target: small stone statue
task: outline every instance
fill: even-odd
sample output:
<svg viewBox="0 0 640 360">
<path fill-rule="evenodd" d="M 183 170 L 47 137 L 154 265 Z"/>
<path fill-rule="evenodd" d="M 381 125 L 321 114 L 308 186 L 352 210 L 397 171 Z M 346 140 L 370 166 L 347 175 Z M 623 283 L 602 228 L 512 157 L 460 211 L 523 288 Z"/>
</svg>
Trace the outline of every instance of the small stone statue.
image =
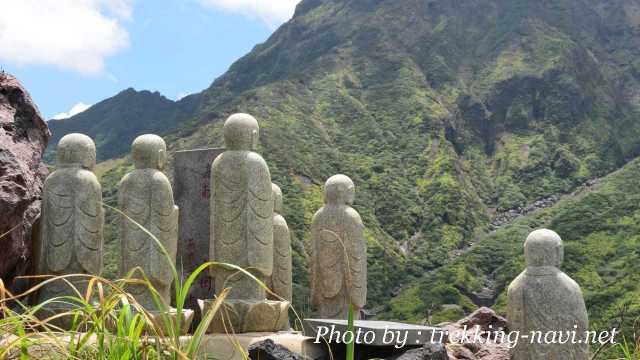
<svg viewBox="0 0 640 360">
<path fill-rule="evenodd" d="M 283 198 L 281 189 L 278 185 L 272 184 L 274 204 L 273 228 L 274 248 L 273 273 L 271 279 L 271 290 L 281 297 L 291 302 L 292 300 L 292 268 L 291 245 L 291 239 L 289 229 L 286 221 L 280 213 L 282 210 Z"/>
<path fill-rule="evenodd" d="M 120 209 L 128 218 L 122 215 L 120 227 L 121 250 L 120 275 L 124 278 L 135 266 L 142 269 L 163 302 L 168 306 L 170 301 L 170 290 L 173 279 L 170 262 L 155 242 L 146 232 L 133 222 L 134 221 L 146 229 L 158 239 L 171 257 L 171 262 L 176 263 L 178 208 L 174 203 L 171 183 L 163 171 L 167 160 L 166 145 L 162 137 L 150 134 L 137 137 L 132 144 L 132 157 L 135 169 L 123 177 L 119 185 L 118 202 Z M 127 289 L 143 307 L 149 310 L 158 310 L 146 285 L 129 285 Z M 134 277 L 140 277 L 140 273 L 135 273 Z"/>
<path fill-rule="evenodd" d="M 103 262 L 103 226 L 104 220 L 101 187 L 93 171 L 96 161 L 96 151 L 94 143 L 88 136 L 81 134 L 68 134 L 59 141 L 56 152 L 56 170 L 48 176 L 44 184 L 41 219 L 41 245 L 38 269 L 40 274 L 60 276 L 70 274 L 81 274 L 98 275 L 102 272 Z M 70 286 L 63 281 L 54 281 L 40 288 L 38 296 L 40 302 L 57 297 L 76 294 Z M 88 278 L 67 278 L 83 295 L 86 290 Z"/>
<path fill-rule="evenodd" d="M 511 351 L 513 360 L 561 359 L 587 360 L 589 346 L 587 342 L 577 343 L 545 343 L 543 335 L 549 331 L 562 332 L 563 336 L 575 331 L 575 339 L 582 339 L 588 328 L 588 317 L 582 293 L 578 284 L 563 272 L 559 268 L 563 260 L 563 246 L 561 238 L 551 230 L 543 229 L 532 232 L 527 238 L 524 247 L 527 268 L 509 285 L 507 306 L 509 329 L 530 336 L 527 341 L 519 341 Z M 542 341 L 531 339 L 531 331 L 542 331 Z"/>
<path fill-rule="evenodd" d="M 354 201 L 355 191 L 354 185 L 350 178 L 344 175 L 335 175 L 328 179 L 324 187 L 324 199 L 325 205 L 314 215 L 311 226 L 312 238 L 311 277 L 311 296 L 312 304 L 316 310 L 316 317 L 332 319 L 347 319 L 349 303 L 353 305 L 355 319 L 360 319 L 360 311 L 366 303 L 367 281 L 367 259 L 366 240 L 364 234 L 364 226 L 360 217 L 356 210 L 349 206 Z"/>
<path fill-rule="evenodd" d="M 248 270 L 263 282 L 267 282 L 273 271 L 273 200 L 270 171 L 265 161 L 255 150 L 258 140 L 259 128 L 256 119 L 247 114 L 234 114 L 226 120 L 223 129 L 226 151 L 217 157 L 212 164 L 211 177 L 211 195 L 210 199 L 211 223 L 210 258 L 213 261 L 233 264 Z M 254 280 L 233 270 L 212 267 L 210 273 L 214 278 L 215 288 L 218 293 L 227 287 L 231 288 L 228 299 L 265 300 L 267 292 Z"/>
</svg>

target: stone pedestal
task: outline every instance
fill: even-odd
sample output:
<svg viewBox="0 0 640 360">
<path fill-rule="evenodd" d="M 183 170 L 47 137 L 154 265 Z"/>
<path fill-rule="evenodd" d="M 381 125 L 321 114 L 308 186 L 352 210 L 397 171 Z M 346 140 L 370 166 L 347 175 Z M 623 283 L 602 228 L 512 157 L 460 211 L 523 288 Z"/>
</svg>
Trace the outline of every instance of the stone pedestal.
<svg viewBox="0 0 640 360">
<path fill-rule="evenodd" d="M 151 323 L 153 324 L 153 328 L 158 329 L 162 329 L 162 334 L 169 337 L 172 332 L 167 328 L 162 315 L 161 311 L 148 311 Z M 187 335 L 194 317 L 194 311 L 189 309 L 182 309 L 182 321 L 180 335 L 182 336 Z M 170 308 L 168 314 L 168 319 L 171 323 L 172 329 L 177 320 L 177 312 L 175 308 Z M 107 326 L 115 333 L 117 327 L 115 320 L 107 322 Z M 155 335 L 155 331 L 152 331 L 150 326 L 144 330 L 147 335 Z M 137 313 L 136 309 L 131 312 Z M 119 312 L 116 316 L 120 314 Z"/>
<path fill-rule="evenodd" d="M 218 311 L 206 333 L 224 333 L 228 334 L 237 333 L 260 332 L 275 332 L 289 330 L 288 310 L 291 304 L 286 301 L 281 301 L 261 300 L 263 301 L 251 300 L 227 299 Z M 210 309 L 214 301 L 212 300 L 204 300 L 199 303 L 201 312 L 203 315 Z"/>
<path fill-rule="evenodd" d="M 88 331 L 87 325 L 80 327 L 78 323 L 74 323 L 75 315 L 81 313 L 79 307 L 58 303 L 49 303 L 38 310 L 35 315 L 39 320 L 45 322 L 49 327 L 54 328 L 56 332 L 59 329 L 67 331 Z M 80 314 L 80 319 L 84 317 Z M 93 305 L 97 307 L 97 304 Z"/>
<path fill-rule="evenodd" d="M 362 360 L 376 358 L 395 358 L 411 349 L 415 349 L 432 344 L 442 344 L 446 339 L 446 335 L 441 328 L 385 321 L 355 320 L 353 330 L 355 341 L 355 360 Z M 343 337 L 347 330 L 347 320 L 321 319 L 304 319 L 303 324 L 306 335 L 315 338 L 319 336 L 322 342 L 327 343 L 330 347 L 335 359 L 345 358 L 346 350 L 345 337 Z"/>
<path fill-rule="evenodd" d="M 195 312 L 190 309 L 182 309 L 182 319 L 181 330 L 180 335 L 185 335 L 187 334 L 193 320 Z M 162 328 L 165 335 L 168 335 L 170 332 L 165 329 L 165 325 L 162 313 L 159 311 L 149 311 L 151 319 L 155 326 Z M 177 320 L 177 311 L 174 307 L 169 310 L 168 316 L 171 324 L 175 324 Z"/>
<path fill-rule="evenodd" d="M 174 196 L 176 204 L 180 209 L 179 224 L 178 246 L 176 264 L 178 271 L 182 272 L 183 279 L 187 278 L 197 267 L 209 260 L 210 222 L 209 213 L 210 175 L 212 161 L 225 150 L 219 149 L 204 149 L 181 151 L 175 152 L 174 177 Z M 211 298 L 215 290 L 212 280 L 209 276 L 208 271 L 204 271 L 192 285 L 184 307 L 199 311 L 197 299 Z M 201 316 L 198 312 L 195 316 L 196 323 Z"/>
<path fill-rule="evenodd" d="M 307 337 L 298 332 L 279 332 L 275 333 L 251 333 L 231 335 L 223 334 L 208 334 L 203 336 L 197 356 L 198 359 L 241 360 L 247 359 L 248 348 L 252 345 L 270 339 L 275 343 L 286 348 L 291 352 L 302 355 L 304 359 L 315 360 L 330 358 L 328 347 L 323 344 L 315 344 L 313 338 Z M 29 358 L 34 359 L 49 359 L 59 357 L 60 351 L 60 346 L 68 346 L 72 340 L 75 345 L 79 339 L 87 335 L 79 332 L 74 338 L 61 334 L 56 344 L 42 342 L 38 344 L 30 344 L 27 349 Z M 0 334 L 0 347 L 5 347 L 19 340 L 16 336 Z M 16 347 L 15 351 L 8 352 L 9 358 L 20 358 L 20 348 Z M 98 338 L 94 335 L 88 337 L 87 345 L 96 344 Z M 191 336 L 181 336 L 180 340 L 183 345 L 191 340 Z M 154 342 L 157 338 L 150 338 Z"/>
<path fill-rule="evenodd" d="M 283 346 L 292 352 L 304 356 L 305 359 L 315 360 L 316 359 L 330 359 L 328 348 L 325 344 L 316 344 L 313 338 L 307 337 L 298 332 L 279 332 L 277 333 L 253 333 L 237 334 L 232 336 L 225 334 L 208 334 L 203 337 L 200 349 L 198 355 L 204 357 L 208 356 L 220 360 L 245 360 L 250 346 L 268 339 L 272 340 L 276 344 Z"/>
</svg>

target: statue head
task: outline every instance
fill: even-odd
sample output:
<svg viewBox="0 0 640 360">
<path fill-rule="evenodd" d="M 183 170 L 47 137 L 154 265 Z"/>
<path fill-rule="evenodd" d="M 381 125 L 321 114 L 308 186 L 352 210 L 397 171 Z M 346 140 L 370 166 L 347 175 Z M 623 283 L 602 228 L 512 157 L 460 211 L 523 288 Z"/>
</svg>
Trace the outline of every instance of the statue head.
<svg viewBox="0 0 640 360">
<path fill-rule="evenodd" d="M 146 134 L 137 137 L 133 142 L 131 148 L 131 154 L 133 159 L 134 165 L 136 169 L 154 169 L 163 170 L 167 161 L 166 144 L 162 138 L 153 134 Z"/>
<path fill-rule="evenodd" d="M 279 186 L 273 183 L 272 184 L 272 189 L 274 205 L 274 212 L 279 213 L 281 212 L 283 204 L 283 195 L 281 190 Z"/>
<path fill-rule="evenodd" d="M 339 174 L 331 177 L 326 181 L 324 188 L 324 201 L 326 204 L 339 205 L 348 205 L 352 204 L 355 198 L 355 187 L 353 181 L 349 177 Z"/>
<path fill-rule="evenodd" d="M 230 116 L 225 122 L 223 128 L 223 132 L 226 150 L 253 150 L 257 147 L 259 132 L 259 128 L 257 120 L 252 116 L 247 114 L 239 113 Z"/>
<path fill-rule="evenodd" d="M 563 244 L 559 235 L 552 230 L 544 229 L 539 229 L 530 233 L 525 242 L 524 248 L 526 263 L 527 266 L 537 267 L 546 266 L 560 267 L 564 256 Z"/>
<path fill-rule="evenodd" d="M 96 148 L 92 139 L 84 134 L 74 133 L 63 136 L 58 143 L 56 150 L 56 161 L 58 167 L 76 167 L 88 170 L 93 171 L 96 163 Z"/>
</svg>

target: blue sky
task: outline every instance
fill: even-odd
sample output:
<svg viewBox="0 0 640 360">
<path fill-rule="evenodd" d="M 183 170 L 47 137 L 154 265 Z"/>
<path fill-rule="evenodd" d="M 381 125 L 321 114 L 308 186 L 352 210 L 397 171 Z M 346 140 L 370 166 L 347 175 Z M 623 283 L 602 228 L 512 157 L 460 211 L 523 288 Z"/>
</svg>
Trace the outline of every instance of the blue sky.
<svg viewBox="0 0 640 360">
<path fill-rule="evenodd" d="M 17 76 L 27 88 L 46 118 L 61 117 L 79 111 L 128 87 L 158 91 L 171 100 L 204 89 L 217 77 L 226 71 L 231 64 L 257 44 L 263 42 L 282 23 L 291 17 L 297 0 L 0 0 L 0 64 L 4 70 Z"/>
</svg>

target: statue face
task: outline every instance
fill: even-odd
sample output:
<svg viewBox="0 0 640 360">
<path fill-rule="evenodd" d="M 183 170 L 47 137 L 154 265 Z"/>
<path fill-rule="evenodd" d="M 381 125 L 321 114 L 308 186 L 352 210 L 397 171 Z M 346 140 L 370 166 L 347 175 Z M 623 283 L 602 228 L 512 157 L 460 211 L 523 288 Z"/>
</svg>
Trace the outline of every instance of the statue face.
<svg viewBox="0 0 640 360">
<path fill-rule="evenodd" d="M 325 184 L 324 191 L 325 203 L 337 205 L 352 205 L 355 199 L 355 186 L 350 178 L 344 175 L 335 175 L 328 179 Z"/>
<path fill-rule="evenodd" d="M 59 142 L 56 151 L 57 165 L 60 167 L 76 167 L 88 170 L 93 171 L 96 163 L 96 149 L 92 139 L 85 135 L 75 133 L 77 134 L 69 134 L 63 137 Z"/>
<path fill-rule="evenodd" d="M 226 148 L 229 150 L 255 150 L 258 144 L 259 132 L 259 127 L 256 119 L 247 114 L 234 114 L 226 120 L 223 128 L 223 132 Z"/>
<path fill-rule="evenodd" d="M 562 263 L 564 255 L 562 240 L 555 232 L 545 229 L 541 229 L 533 232 L 528 236 L 525 245 L 525 257 L 527 265 L 536 267 L 545 266 L 550 266 L 559 267 Z"/>
<path fill-rule="evenodd" d="M 142 135 L 133 140 L 131 153 L 136 169 L 154 169 L 163 170 L 166 164 L 167 160 L 166 145 L 163 139 L 156 135 L 150 134 Z"/>
</svg>

